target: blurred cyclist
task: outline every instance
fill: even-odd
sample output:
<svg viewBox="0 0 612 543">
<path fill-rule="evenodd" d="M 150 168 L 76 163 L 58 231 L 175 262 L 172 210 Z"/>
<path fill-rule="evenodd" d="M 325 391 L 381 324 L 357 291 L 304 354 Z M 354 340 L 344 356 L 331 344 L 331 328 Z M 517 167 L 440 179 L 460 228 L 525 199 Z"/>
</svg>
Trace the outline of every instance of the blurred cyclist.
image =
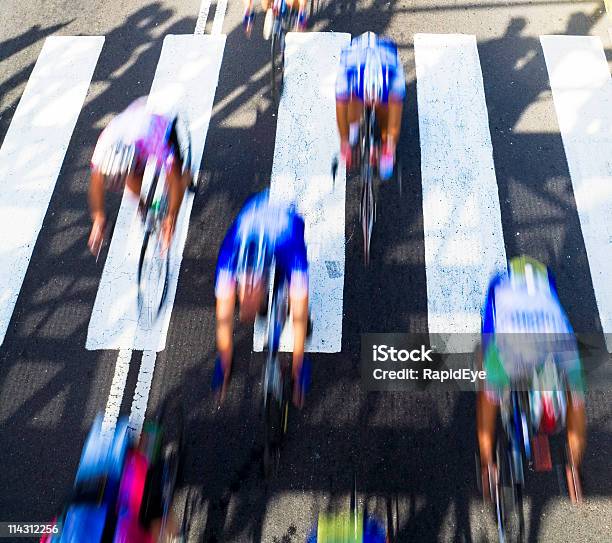
<svg viewBox="0 0 612 543">
<path fill-rule="evenodd" d="M 96 145 L 91 162 L 91 177 L 89 193 L 89 205 L 93 224 L 88 243 L 90 250 L 94 255 L 98 254 L 103 239 L 106 220 L 104 205 L 105 189 L 118 192 L 126 187 L 135 198 L 140 199 L 141 185 L 145 167 L 149 159 L 155 158 L 160 166 L 164 163 L 169 194 L 168 212 L 162 226 L 164 248 L 169 246 L 175 227 L 176 221 L 185 190 L 192 183 L 190 165 L 185 163 L 186 158 L 184 154 L 188 146 L 184 125 L 178 115 L 157 113 L 147 107 L 146 97 L 141 97 L 133 102 L 129 107 L 113 119 L 102 132 Z"/>
<path fill-rule="evenodd" d="M 261 5 L 265 15 L 263 34 L 264 39 L 269 40 L 271 35 L 274 21 L 274 16 L 280 8 L 282 0 L 261 0 Z M 306 8 L 307 0 L 286 0 L 287 8 L 291 9 L 298 3 L 298 30 L 305 30 L 307 22 Z M 245 10 L 243 18 L 243 26 L 247 35 L 250 36 L 252 30 L 254 19 L 254 13 L 253 0 L 244 0 Z"/>
<path fill-rule="evenodd" d="M 512 387 L 526 381 L 531 388 L 529 395 L 532 424 L 545 433 L 552 433 L 561 427 L 565 416 L 568 445 L 575 466 L 579 468 L 585 446 L 586 424 L 582 368 L 573 330 L 559 300 L 553 280 L 546 266 L 531 258 L 523 256 L 510 260 L 507 274 L 500 274 L 490 282 L 483 321 L 483 367 L 486 371 L 485 390 L 478 391 L 477 406 L 477 430 L 480 453 L 483 488 L 486 496 L 489 488 L 489 468 L 494 468 L 495 429 L 500 402 Z"/>
<path fill-rule="evenodd" d="M 300 406 L 303 400 L 299 382 L 301 374 L 308 323 L 308 267 L 307 252 L 304 237 L 305 222 L 292 205 L 270 202 L 268 190 L 250 197 L 230 227 L 221 246 L 217 263 L 215 293 L 216 297 L 216 330 L 217 346 L 224 377 L 221 397 L 223 401 L 229 380 L 233 353 L 233 322 L 236 296 L 240 302 L 239 315 L 242 322 L 253 322 L 258 312 L 264 312 L 267 307 L 268 282 L 271 266 L 274 261 L 276 277 L 289 282 L 289 304 L 293 319 L 294 340 L 292 374 L 294 382 L 294 403 Z"/>
<path fill-rule="evenodd" d="M 161 473 L 162 469 L 158 458 L 159 430 L 155 425 L 146 425 L 139 442 L 135 444 L 129 436 L 127 419 L 119 419 L 113 437 L 106 439 L 102 430 L 103 417 L 99 415 L 94 422 L 83 449 L 74 485 L 73 495 L 63 515 L 55 522 L 59 533 L 44 536 L 40 543 L 101 543 L 106 540 L 115 543 L 153 543 L 171 540 L 180 541 L 178 525 L 170 509 L 168 516 L 162 524 L 163 509 L 162 504 Z"/>
<path fill-rule="evenodd" d="M 336 108 L 337 122 L 340 138 L 342 159 L 350 168 L 351 156 L 351 147 L 357 145 L 359 137 L 359 127 L 364 105 L 373 105 L 381 132 L 382 150 L 379 160 L 379 171 L 381 179 L 388 179 L 392 174 L 394 165 L 396 146 L 399 139 L 405 87 L 405 76 L 395 43 L 389 39 L 377 36 L 374 32 L 367 32 L 352 39 L 351 43 L 342 51 L 339 69 L 336 81 Z"/>
<path fill-rule="evenodd" d="M 379 520 L 369 515 L 365 516 L 362 512 L 355 514 L 355 511 L 348 511 L 337 514 L 320 514 L 317 521 L 316 529 L 311 532 L 307 539 L 307 543 L 384 543 L 388 540 L 385 528 Z"/>
</svg>

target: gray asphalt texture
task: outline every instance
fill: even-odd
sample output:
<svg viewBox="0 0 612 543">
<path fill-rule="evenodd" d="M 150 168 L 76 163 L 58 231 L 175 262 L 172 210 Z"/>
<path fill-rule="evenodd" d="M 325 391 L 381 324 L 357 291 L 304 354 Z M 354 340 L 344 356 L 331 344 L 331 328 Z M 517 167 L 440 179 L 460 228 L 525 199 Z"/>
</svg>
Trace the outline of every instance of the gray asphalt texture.
<svg viewBox="0 0 612 543">
<path fill-rule="evenodd" d="M 313 30 L 358 33 L 371 30 L 397 40 L 406 72 L 408 88 L 399 153 L 403 165 L 404 195 L 400 201 L 395 186 L 381 192 L 369 271 L 362 267 L 357 211 L 358 184 L 348 183 L 346 214 L 346 270 L 342 353 L 313 356 L 313 386 L 304 411 L 292 413 L 279 476 L 265 485 L 260 474 L 259 384 L 262 355 L 251 353 L 251 330 L 237 328 L 235 371 L 229 398 L 217 411 L 210 388 L 214 352 L 214 265 L 222 236 L 247 196 L 269 184 L 276 128 L 275 108 L 268 97 L 267 78 L 251 78 L 269 65 L 269 44 L 261 39 L 262 15 L 259 11 L 251 41 L 245 39 L 241 26 L 242 2 L 229 3 L 223 27 L 227 40 L 215 103 L 227 100 L 212 116 L 203 158 L 204 182 L 195 201 L 166 348 L 158 357 L 147 413 L 153 413 L 166 397 L 179 397 L 187 412 L 187 457 L 177 510 L 191 491 L 199 500 L 192 519 L 191 541 L 233 541 L 303 542 L 319 511 L 347 507 L 352 479 L 356 472 L 361 503 L 383 515 L 389 503 L 397 505 L 398 541 L 495 541 L 492 512 L 481 503 L 475 480 L 475 396 L 470 393 L 365 393 L 358 382 L 361 332 L 427 332 L 427 317 L 419 143 L 413 40 L 415 32 L 476 34 L 484 81 L 507 255 L 527 253 L 548 263 L 556 275 L 561 299 L 577 332 L 602 333 L 583 241 L 539 38 L 543 34 L 600 35 L 610 59 L 609 25 L 602 2 L 509 2 L 357 1 L 319 2 Z M 86 251 L 89 220 L 86 203 L 88 165 L 99 131 L 112 116 L 149 90 L 165 34 L 192 34 L 198 14 L 200 0 L 134 1 L 107 0 L 2 1 L 0 5 L 0 137 L 2 141 L 45 38 L 54 35 L 104 35 L 106 39 L 85 104 L 78 121 L 0 355 L 0 521 L 50 521 L 69 494 L 84 438 L 96 414 L 105 409 L 117 352 L 85 350 L 87 327 L 102 269 Z M 526 493 L 529 541 L 612 541 L 612 412 L 609 386 L 592 387 L 587 395 L 588 447 L 584 464 L 585 505 L 573 508 L 551 474 L 528 474 Z M 134 352 L 121 412 L 128 415 L 141 356 Z M 118 210 L 119 198 L 109 198 L 109 216 Z M 205 32 L 210 32 L 214 2 Z"/>
</svg>

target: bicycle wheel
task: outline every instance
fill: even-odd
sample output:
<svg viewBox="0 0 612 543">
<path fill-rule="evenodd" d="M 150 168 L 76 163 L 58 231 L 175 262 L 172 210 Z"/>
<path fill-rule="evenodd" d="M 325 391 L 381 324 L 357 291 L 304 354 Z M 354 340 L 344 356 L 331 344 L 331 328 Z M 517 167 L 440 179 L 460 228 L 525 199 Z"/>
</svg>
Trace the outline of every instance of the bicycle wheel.
<svg viewBox="0 0 612 543">
<path fill-rule="evenodd" d="M 361 209 L 361 219 L 363 239 L 364 259 L 364 263 L 367 267 L 370 262 L 370 252 L 371 238 L 374 220 L 374 197 L 372 183 L 372 173 L 371 166 L 366 165 L 364 175 L 362 182 Z"/>
<path fill-rule="evenodd" d="M 157 421 L 162 433 L 160 450 L 161 480 L 162 520 L 160 533 L 164 533 L 168 517 L 170 513 L 176 488 L 180 480 L 183 461 L 184 447 L 184 412 L 179 402 L 175 400 L 165 400 L 158 414 Z"/>
<path fill-rule="evenodd" d="M 272 34 L 271 43 L 271 89 L 273 102 L 278 105 L 282 94 L 284 78 L 284 57 L 285 35 L 280 18 L 277 18 L 274 24 L 275 28 Z"/>
<path fill-rule="evenodd" d="M 267 392 L 264 410 L 264 439 L 263 462 L 263 469 L 264 477 L 268 479 L 275 475 L 277 471 L 280 458 L 280 444 L 282 432 L 283 416 L 282 402 L 278 401 L 272 392 Z"/>
<path fill-rule="evenodd" d="M 500 543 L 522 543 L 524 539 L 524 521 L 522 491 L 522 485 L 515 482 L 510 445 L 505 432 L 500 430 L 496 448 L 496 457 L 498 476 L 495 487 L 495 503 L 499 537 Z"/>
<path fill-rule="evenodd" d="M 181 524 L 180 533 L 182 543 L 188 542 L 191 529 L 192 521 L 199 512 L 201 505 L 201 499 L 195 489 L 191 488 L 188 492 L 186 497 Z"/>
<path fill-rule="evenodd" d="M 169 266 L 170 250 L 168 249 L 164 255 L 162 251 L 162 240 L 158 232 L 147 230 L 144 237 L 139 260 L 138 271 L 138 310 L 144 325 L 150 327 L 158 317 L 166 298 L 169 279 Z"/>
</svg>

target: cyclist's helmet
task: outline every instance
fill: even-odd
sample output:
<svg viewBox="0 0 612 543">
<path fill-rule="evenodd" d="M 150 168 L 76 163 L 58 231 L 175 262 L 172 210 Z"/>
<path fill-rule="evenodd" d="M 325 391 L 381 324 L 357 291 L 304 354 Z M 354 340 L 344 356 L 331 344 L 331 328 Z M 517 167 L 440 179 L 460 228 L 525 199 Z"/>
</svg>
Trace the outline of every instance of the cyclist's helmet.
<svg viewBox="0 0 612 543">
<path fill-rule="evenodd" d="M 106 189 L 111 191 L 118 192 L 122 191 L 124 187 L 126 176 L 133 171 L 135 163 L 135 145 L 121 142 L 117 142 L 109 147 L 99 167 L 100 172 L 103 174 Z"/>
<path fill-rule="evenodd" d="M 369 31 L 363 39 L 366 41 L 364 54 L 365 58 L 360 71 L 358 84 L 360 93 L 363 97 L 365 104 L 373 104 L 383 101 L 385 94 L 386 83 L 385 70 L 379 48 L 377 44 L 377 36 L 373 33 Z"/>
<path fill-rule="evenodd" d="M 509 260 L 508 273 L 513 288 L 522 288 L 526 290 L 528 294 L 533 295 L 538 292 L 546 291 L 556 295 L 556 289 L 553 276 L 545 265 L 537 260 L 523 255 Z"/>
<path fill-rule="evenodd" d="M 239 284 L 251 289 L 257 284 L 264 279 L 272 261 L 273 251 L 272 245 L 266 233 L 264 225 L 254 225 L 250 233 L 242 238 L 238 249 L 236 271 L 236 279 Z"/>
</svg>

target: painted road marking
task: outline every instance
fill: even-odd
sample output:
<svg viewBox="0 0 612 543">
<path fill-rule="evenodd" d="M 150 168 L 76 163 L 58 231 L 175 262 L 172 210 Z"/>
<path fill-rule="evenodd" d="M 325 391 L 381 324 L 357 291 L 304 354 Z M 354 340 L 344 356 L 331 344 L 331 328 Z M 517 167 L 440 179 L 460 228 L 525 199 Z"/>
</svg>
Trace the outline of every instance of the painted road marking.
<svg viewBox="0 0 612 543">
<path fill-rule="evenodd" d="M 313 316 L 313 334 L 306 346 L 308 352 L 337 352 L 341 351 L 345 240 L 345 171 L 339 169 L 334 189 L 331 174 L 332 157 L 340 152 L 335 117 L 335 80 L 341 49 L 351 40 L 348 33 L 288 33 L 286 39 L 284 90 L 279 106 L 276 140 L 271 179 L 271 198 L 296 202 L 299 211 L 305 219 L 309 263 L 310 305 Z M 254 350 L 261 351 L 263 347 L 265 328 L 263 320 L 259 318 L 255 325 Z M 282 338 L 280 347 L 285 351 L 293 351 L 292 327 L 288 325 Z"/>
<path fill-rule="evenodd" d="M 217 3 L 211 31 L 211 35 L 218 35 L 222 34 L 222 28 L 225 15 L 227 7 L 227 0 L 217 0 Z"/>
<path fill-rule="evenodd" d="M 146 410 L 155 367 L 156 355 L 155 351 L 144 351 L 143 354 L 138 376 L 129 419 L 128 426 L 131 433 L 134 438 L 138 439 L 145 419 Z"/>
<path fill-rule="evenodd" d="M 31 74 L 0 149 L 0 260 L 0 345 L 3 342 L 57 179 L 104 42 L 104 37 L 61 36 L 47 38 Z"/>
<path fill-rule="evenodd" d="M 540 36 L 550 81 L 554 102 L 567 160 L 584 241 L 588 257 L 594 291 L 599 311 L 602 328 L 605 335 L 608 351 L 612 352 L 612 282 L 610 278 L 610 267 L 612 256 L 612 80 L 602 44 L 598 37 L 576 36 Z"/>
<path fill-rule="evenodd" d="M 211 0 L 202 0 L 194 32 L 195 35 L 203 35 L 205 32 L 205 28 L 211 4 Z"/>
<path fill-rule="evenodd" d="M 479 336 L 481 311 L 491 274 L 507 267 L 494 162 L 482 76 L 475 36 L 470 35 L 416 34 L 415 42 L 418 112 L 420 136 L 429 333 L 444 336 L 445 352 L 471 352 Z M 449 336 L 445 334 L 471 334 L 467 336 Z"/>
<path fill-rule="evenodd" d="M 119 351 L 115 366 L 115 370 L 105 411 L 102 426 L 102 434 L 104 438 L 110 441 L 115 430 L 120 408 L 122 402 L 131 360 L 132 351 L 128 349 L 124 349 Z"/>
<path fill-rule="evenodd" d="M 186 194 L 178 219 L 176 230 L 171 249 L 171 266 L 167 300 L 162 313 L 153 326 L 147 327 L 140 323 L 137 308 L 137 262 L 142 241 L 142 232 L 136 212 L 134 198 L 126 193 L 123 197 L 89 325 L 86 349 L 129 349 L 162 351 L 165 347 L 166 337 L 172 310 L 193 200 L 192 194 Z M 149 98 L 149 103 L 169 110 L 178 106 L 185 114 L 189 122 L 192 145 L 193 170 L 198 171 L 207 132 L 225 44 L 225 36 L 166 35 Z"/>
</svg>

